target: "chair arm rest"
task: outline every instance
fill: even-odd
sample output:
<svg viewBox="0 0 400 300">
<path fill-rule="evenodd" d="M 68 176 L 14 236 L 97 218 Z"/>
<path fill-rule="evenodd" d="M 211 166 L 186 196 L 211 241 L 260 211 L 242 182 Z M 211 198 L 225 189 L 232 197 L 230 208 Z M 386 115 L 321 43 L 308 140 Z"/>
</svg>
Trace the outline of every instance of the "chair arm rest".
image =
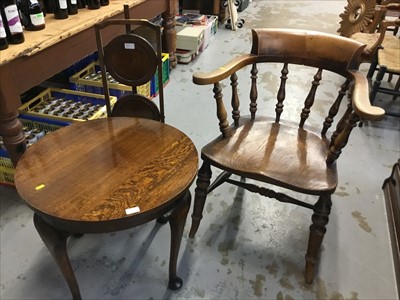
<svg viewBox="0 0 400 300">
<path fill-rule="evenodd" d="M 379 33 L 379 37 L 375 44 L 370 48 L 378 49 L 376 48 L 381 47 L 382 43 L 385 38 L 385 37 L 387 30 L 388 27 L 393 26 L 398 27 L 400 24 L 400 19 L 395 19 L 397 20 L 383 20 L 380 25 Z"/>
<path fill-rule="evenodd" d="M 354 70 L 349 71 L 352 76 L 354 80 L 354 87 L 352 95 L 352 105 L 354 110 L 359 117 L 365 120 L 377 121 L 383 119 L 385 112 L 382 108 L 376 106 L 372 106 L 369 99 L 369 88 L 368 79 L 361 72 Z"/>
<path fill-rule="evenodd" d="M 246 54 L 233 59 L 224 65 L 217 69 L 211 72 L 207 73 L 201 73 L 201 72 L 193 74 L 193 81 L 195 84 L 202 85 L 213 84 L 218 82 L 228 77 L 238 70 L 247 65 L 255 62 L 256 56 L 251 54 Z"/>
</svg>

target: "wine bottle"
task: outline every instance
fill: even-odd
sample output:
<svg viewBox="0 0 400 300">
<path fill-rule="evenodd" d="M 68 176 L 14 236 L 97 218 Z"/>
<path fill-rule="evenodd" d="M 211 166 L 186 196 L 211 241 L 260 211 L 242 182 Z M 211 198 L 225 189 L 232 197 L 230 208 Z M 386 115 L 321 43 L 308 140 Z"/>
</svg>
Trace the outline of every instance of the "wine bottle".
<svg viewBox="0 0 400 300">
<path fill-rule="evenodd" d="M 81 9 L 86 7 L 86 1 L 84 0 L 77 0 L 77 5 L 78 9 Z"/>
<path fill-rule="evenodd" d="M 44 17 L 46 17 L 45 5 L 45 1 L 43 0 L 38 0 L 39 6 L 41 7 Z"/>
<path fill-rule="evenodd" d="M 2 50 L 8 48 L 7 36 L 6 33 L 5 28 L 3 24 L 3 19 L 1 15 L 0 16 L 0 50 Z"/>
<path fill-rule="evenodd" d="M 4 22 L 4 27 L 6 32 L 7 40 L 8 44 L 18 44 L 24 42 L 25 38 L 24 37 L 23 30 L 17 7 L 15 0 L 2 0 L 2 7 L 1 11 Z"/>
<path fill-rule="evenodd" d="M 36 0 L 29 0 L 30 4 L 29 11 L 30 22 L 32 25 L 31 29 L 28 30 L 40 30 L 45 28 L 45 20 L 43 10 L 38 1 Z"/>
<path fill-rule="evenodd" d="M 86 0 L 86 2 L 88 9 L 99 9 L 100 7 L 100 0 Z"/>
<path fill-rule="evenodd" d="M 69 15 L 73 15 L 78 13 L 78 9 L 77 0 L 67 0 L 67 5 L 68 13 Z"/>
<path fill-rule="evenodd" d="M 37 0 L 17 0 L 17 6 L 19 10 L 22 24 L 23 24 L 26 30 L 34 31 L 41 30 L 45 28 L 45 22 L 44 15 L 42 9 Z"/>
<path fill-rule="evenodd" d="M 42 8 L 43 10 L 45 15 L 48 14 L 52 14 L 54 13 L 54 9 L 53 7 L 54 5 L 52 0 L 42 0 L 43 6 L 42 4 Z"/>
<path fill-rule="evenodd" d="M 53 12 L 55 19 L 67 19 L 68 17 L 68 11 L 67 0 L 54 0 L 52 1 L 53 5 Z"/>
</svg>

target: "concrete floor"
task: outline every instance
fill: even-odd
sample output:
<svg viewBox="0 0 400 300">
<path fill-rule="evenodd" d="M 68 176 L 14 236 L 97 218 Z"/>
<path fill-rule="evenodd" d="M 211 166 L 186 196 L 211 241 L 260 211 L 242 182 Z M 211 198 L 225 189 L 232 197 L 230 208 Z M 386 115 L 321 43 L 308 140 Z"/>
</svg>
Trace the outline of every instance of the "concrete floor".
<svg viewBox="0 0 400 300">
<path fill-rule="evenodd" d="M 383 122 L 367 123 L 361 128 L 356 128 L 338 163 L 339 175 L 339 186 L 333 198 L 333 206 L 322 250 L 318 273 L 312 286 L 305 284 L 303 277 L 304 256 L 306 249 L 311 214 L 308 210 L 266 199 L 226 184 L 220 187 L 209 196 L 205 209 L 205 215 L 195 239 L 188 239 L 190 217 L 187 222 L 181 247 L 178 271 L 184 282 L 182 289 L 173 293 L 167 289 L 169 242 L 169 226 L 160 226 L 154 222 L 132 229 L 110 234 L 86 235 L 79 239 L 71 238 L 68 244 L 69 254 L 84 299 L 394 299 L 398 298 L 385 206 L 381 186 L 400 154 L 399 120 L 388 116 Z M 211 88 L 196 86 L 190 81 L 193 72 L 211 70 L 238 54 L 248 52 L 250 48 L 250 27 L 280 27 L 309 29 L 335 33 L 346 1 L 280 1 L 254 0 L 240 16 L 246 20 L 245 27 L 235 32 L 225 29 L 222 25 L 210 45 L 193 63 L 177 66 L 166 89 L 166 122 L 181 129 L 189 135 L 199 149 L 209 140 L 219 134 Z M 31 210 L 24 205 L 13 188 L 0 185 L 1 224 L 0 231 L 1 250 L 0 299 L 69 299 L 70 294 L 65 282 L 52 258 L 33 227 Z M 323 92 L 329 94 L 333 86 L 321 86 Z M 304 83 L 301 73 L 296 75 L 299 84 Z M 307 80 L 309 86 L 310 76 L 305 73 Z"/>
</svg>

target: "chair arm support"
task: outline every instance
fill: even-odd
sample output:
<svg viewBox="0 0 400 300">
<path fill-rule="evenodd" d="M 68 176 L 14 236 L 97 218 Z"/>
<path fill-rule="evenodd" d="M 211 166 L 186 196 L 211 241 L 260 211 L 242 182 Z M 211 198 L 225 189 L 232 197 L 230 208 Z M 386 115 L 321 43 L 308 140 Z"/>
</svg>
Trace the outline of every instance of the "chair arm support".
<svg viewBox="0 0 400 300">
<path fill-rule="evenodd" d="M 355 70 L 351 70 L 348 72 L 352 75 L 354 83 L 354 89 L 352 95 L 352 105 L 354 110 L 359 117 L 363 119 L 368 120 L 375 121 L 383 119 L 385 112 L 382 108 L 376 106 L 372 106 L 369 99 L 369 88 L 368 81 L 364 74 Z"/>
<path fill-rule="evenodd" d="M 369 51 L 377 51 L 380 46 L 381 48 L 383 41 L 384 41 L 387 30 L 388 27 L 393 26 L 398 27 L 400 24 L 400 19 L 389 21 L 391 20 L 383 20 L 380 25 L 379 32 L 379 37 L 373 46 L 370 47 L 371 50 Z"/>
<path fill-rule="evenodd" d="M 207 73 L 193 73 L 193 81 L 195 84 L 202 85 L 213 84 L 218 82 L 228 77 L 238 70 L 247 65 L 251 64 L 256 58 L 256 56 L 251 54 L 246 54 L 233 59 L 224 65 L 217 69 L 211 72 Z"/>
<path fill-rule="evenodd" d="M 383 20 L 381 24 L 381 30 L 383 33 L 384 35 L 386 32 L 388 27 L 393 26 L 397 27 L 400 26 L 400 20 L 398 17 L 397 19 L 391 20 Z"/>
</svg>

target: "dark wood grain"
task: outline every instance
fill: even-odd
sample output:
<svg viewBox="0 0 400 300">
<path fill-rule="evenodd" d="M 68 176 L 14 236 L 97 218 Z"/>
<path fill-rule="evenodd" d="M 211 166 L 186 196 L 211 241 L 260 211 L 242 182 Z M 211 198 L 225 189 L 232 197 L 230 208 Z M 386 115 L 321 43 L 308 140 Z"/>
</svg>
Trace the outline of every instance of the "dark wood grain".
<svg viewBox="0 0 400 300">
<path fill-rule="evenodd" d="M 125 209 L 137 206 L 140 208 L 140 215 L 150 214 L 182 196 L 191 184 L 197 171 L 197 151 L 188 137 L 176 129 L 158 122 L 144 119 L 126 118 L 121 117 L 104 120 L 96 120 L 66 127 L 47 135 L 42 141 L 29 148 L 18 164 L 15 176 L 16 188 L 32 209 L 50 219 L 63 220 L 68 224 L 76 223 L 87 231 L 95 230 L 104 231 L 101 222 L 110 224 L 114 221 L 128 219 L 137 216 L 125 214 Z M 89 229 L 84 226 L 90 227 L 90 223 L 94 223 L 94 227 Z M 110 230 L 117 229 L 110 226 Z M 43 185 L 41 189 L 36 189 Z"/>
<path fill-rule="evenodd" d="M 302 192 L 317 194 L 324 192 L 331 192 L 335 190 L 337 182 L 336 165 L 326 165 L 327 145 L 327 140 L 320 137 L 316 134 L 300 128 L 295 128 L 262 120 L 249 122 L 235 130 L 233 135 L 228 139 L 218 138 L 204 147 L 202 151 L 202 157 L 212 162 L 213 165 L 220 166 L 225 170 L 250 178 L 276 184 Z"/>
</svg>

